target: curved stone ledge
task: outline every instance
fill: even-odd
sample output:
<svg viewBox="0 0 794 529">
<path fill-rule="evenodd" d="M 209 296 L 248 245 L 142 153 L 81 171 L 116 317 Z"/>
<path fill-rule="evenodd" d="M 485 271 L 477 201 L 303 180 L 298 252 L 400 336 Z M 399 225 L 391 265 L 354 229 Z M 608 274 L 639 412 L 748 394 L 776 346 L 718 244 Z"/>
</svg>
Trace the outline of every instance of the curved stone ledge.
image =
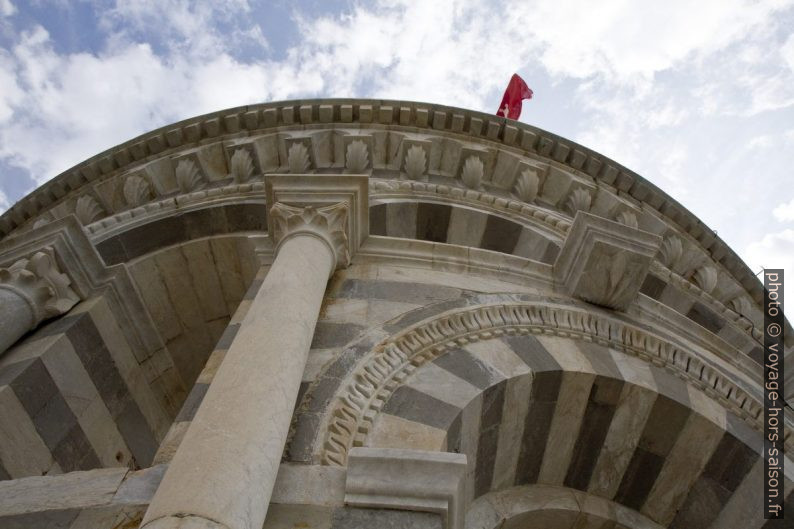
<svg viewBox="0 0 794 529">
<path fill-rule="evenodd" d="M 732 250 L 707 227 L 678 203 L 655 186 L 627 168 L 578 144 L 528 125 L 488 114 L 439 105 L 398 101 L 338 99 L 279 102 L 238 107 L 188 119 L 147 133 L 104 152 L 66 171 L 21 200 L 0 218 L 0 234 L 5 236 L 87 184 L 118 174 L 138 164 L 191 147 L 199 147 L 224 139 L 231 141 L 248 137 L 254 131 L 309 131 L 332 124 L 378 130 L 388 127 L 409 131 L 457 135 L 510 152 L 525 152 L 607 186 L 653 208 L 692 237 L 714 261 L 719 263 L 759 302 L 762 296 L 762 285 Z"/>
</svg>

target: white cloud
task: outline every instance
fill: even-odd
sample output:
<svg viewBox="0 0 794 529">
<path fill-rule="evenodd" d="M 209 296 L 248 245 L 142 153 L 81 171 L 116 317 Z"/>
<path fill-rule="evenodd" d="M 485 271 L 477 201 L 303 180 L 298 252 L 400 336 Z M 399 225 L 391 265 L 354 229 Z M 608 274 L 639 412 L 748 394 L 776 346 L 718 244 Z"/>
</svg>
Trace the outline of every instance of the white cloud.
<svg viewBox="0 0 794 529">
<path fill-rule="evenodd" d="M 0 16 L 9 17 L 16 13 L 16 8 L 10 0 L 0 0 Z"/>
<path fill-rule="evenodd" d="M 773 214 L 775 218 L 779 221 L 783 222 L 794 221 L 794 198 L 789 203 L 783 203 L 779 205 L 773 210 Z"/>
</svg>

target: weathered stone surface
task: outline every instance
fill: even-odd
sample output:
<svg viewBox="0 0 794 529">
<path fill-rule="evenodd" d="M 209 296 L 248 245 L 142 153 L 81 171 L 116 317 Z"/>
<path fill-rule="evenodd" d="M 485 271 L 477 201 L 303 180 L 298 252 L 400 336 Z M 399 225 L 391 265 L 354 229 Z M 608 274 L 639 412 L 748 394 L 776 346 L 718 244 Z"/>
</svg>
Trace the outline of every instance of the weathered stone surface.
<svg viewBox="0 0 794 529">
<path fill-rule="evenodd" d="M 658 236 L 579 211 L 554 266 L 555 280 L 565 292 L 591 303 L 625 311 L 634 300 L 645 279 L 652 260 L 658 250 L 661 240 Z"/>
</svg>

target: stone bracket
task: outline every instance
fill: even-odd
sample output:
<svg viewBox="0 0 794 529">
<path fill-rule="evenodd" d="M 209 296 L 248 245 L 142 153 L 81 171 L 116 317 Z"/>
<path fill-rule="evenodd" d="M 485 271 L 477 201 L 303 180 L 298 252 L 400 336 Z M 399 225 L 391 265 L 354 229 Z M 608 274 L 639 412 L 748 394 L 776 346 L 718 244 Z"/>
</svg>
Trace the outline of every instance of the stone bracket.
<svg viewBox="0 0 794 529">
<path fill-rule="evenodd" d="M 347 246 L 348 260 L 353 257 L 369 234 L 368 176 L 364 175 L 292 174 L 266 174 L 265 179 L 265 192 L 268 209 L 268 232 L 276 248 L 281 238 L 285 237 L 284 228 L 285 224 L 274 217 L 274 207 L 277 203 L 294 208 L 302 208 L 312 212 L 324 211 L 334 205 L 346 210 L 345 220 L 343 228 Z M 338 259 L 338 265 L 345 266 L 345 259 Z"/>
<path fill-rule="evenodd" d="M 555 284 L 567 294 L 588 302 L 613 309 L 625 311 L 636 298 L 653 260 L 663 240 L 659 236 L 581 211 L 578 211 L 553 268 Z"/>
<path fill-rule="evenodd" d="M 353 447 L 349 452 L 345 491 L 345 504 L 356 507 L 383 508 L 439 513 L 444 520 L 446 529 L 462 529 L 464 525 L 463 485 L 467 467 L 467 459 L 465 454 L 411 450 L 406 449 Z"/>
</svg>

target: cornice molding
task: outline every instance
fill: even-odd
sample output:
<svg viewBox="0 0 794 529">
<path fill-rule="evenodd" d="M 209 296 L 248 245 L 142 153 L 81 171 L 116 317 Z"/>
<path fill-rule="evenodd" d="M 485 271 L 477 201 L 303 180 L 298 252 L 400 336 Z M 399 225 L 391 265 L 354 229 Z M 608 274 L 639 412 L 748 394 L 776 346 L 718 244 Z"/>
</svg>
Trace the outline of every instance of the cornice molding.
<svg viewBox="0 0 794 529">
<path fill-rule="evenodd" d="M 323 464 L 345 466 L 349 449 L 355 446 L 363 446 L 377 415 L 395 390 L 414 371 L 447 351 L 470 343 L 506 335 L 525 334 L 547 334 L 589 341 L 610 347 L 667 369 L 702 391 L 757 430 L 762 431 L 763 405 L 760 395 L 751 395 L 726 374 L 703 361 L 697 353 L 637 325 L 578 307 L 543 303 L 516 302 L 476 306 L 444 313 L 419 323 L 380 342 L 361 360 L 337 393 L 327 412 L 320 455 Z M 794 449 L 791 425 L 786 424 L 786 449 Z"/>
<path fill-rule="evenodd" d="M 757 303 L 762 297 L 762 285 L 732 250 L 711 230 L 673 199 L 634 172 L 611 160 L 580 145 L 532 126 L 493 115 L 440 105 L 402 101 L 338 99 L 277 102 L 233 108 L 193 118 L 152 131 L 101 153 L 57 176 L 17 203 L 0 218 L 0 235 L 7 235 L 68 195 L 90 183 L 125 171 L 139 164 L 190 147 L 199 146 L 226 138 L 233 139 L 265 131 L 304 130 L 335 124 L 345 126 L 376 129 L 388 127 L 410 131 L 455 135 L 517 153 L 526 152 L 578 174 L 611 186 L 635 200 L 650 206 L 694 238 L 715 261 L 721 263 L 752 296 Z"/>
</svg>

